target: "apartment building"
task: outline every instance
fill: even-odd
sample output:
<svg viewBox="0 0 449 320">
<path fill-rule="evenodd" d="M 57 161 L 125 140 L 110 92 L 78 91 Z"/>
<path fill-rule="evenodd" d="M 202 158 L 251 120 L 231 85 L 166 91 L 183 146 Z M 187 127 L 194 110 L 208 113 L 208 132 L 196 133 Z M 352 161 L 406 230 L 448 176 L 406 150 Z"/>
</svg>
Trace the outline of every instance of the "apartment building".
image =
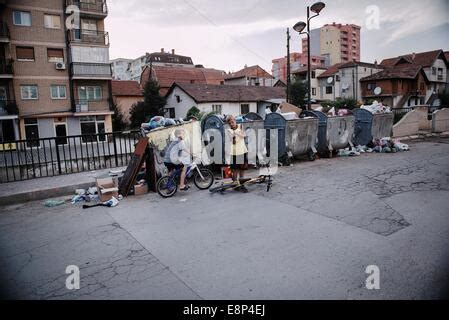
<svg viewBox="0 0 449 320">
<path fill-rule="evenodd" d="M 287 57 L 281 57 L 283 58 L 272 59 L 272 73 L 273 77 L 277 80 L 282 80 L 280 81 L 286 82 L 287 76 Z M 295 52 L 290 54 L 290 62 L 291 74 L 299 70 L 308 65 L 308 58 L 307 53 L 299 53 Z M 311 55 L 311 66 L 315 66 L 324 67 L 326 63 L 325 57 L 315 55 Z"/>
<path fill-rule="evenodd" d="M 13 102 L 17 106 L 16 115 L 6 115 L 10 117 L 18 116 L 11 124 L 6 124 L 6 131 L 2 122 L 2 139 L 32 139 L 48 137 L 61 137 L 69 135 L 105 133 L 112 130 L 111 119 L 111 86 L 112 74 L 109 62 L 109 47 L 108 34 L 104 28 L 104 20 L 108 14 L 105 0 L 45 0 L 41 1 L 21 0 L 3 0 L 1 6 L 1 22 L 3 34 L 7 34 L 7 39 L 3 38 L 1 49 L 0 76 L 1 83 L 0 92 L 0 100 Z M 80 8 L 80 24 L 69 30 L 66 29 L 66 7 L 74 4 Z M 14 131 L 14 137 L 7 133 L 12 124 Z M 64 143 L 65 139 L 59 139 L 59 143 Z"/>
<path fill-rule="evenodd" d="M 164 48 L 161 48 L 160 52 L 147 53 L 135 59 L 124 59 L 120 58 L 111 61 L 113 72 L 113 78 L 116 80 L 131 80 L 140 82 L 141 75 L 146 66 L 155 65 L 153 66 L 176 67 L 181 67 L 194 68 L 195 66 L 192 61 L 191 57 L 176 54 L 175 49 L 172 49 L 171 52 L 166 52 Z M 122 67 L 126 64 L 126 68 Z"/>
<path fill-rule="evenodd" d="M 132 59 L 118 58 L 110 61 L 112 69 L 113 75 L 113 79 L 116 80 L 131 80 L 131 75 L 128 71 L 129 65 L 133 60 Z"/>
<path fill-rule="evenodd" d="M 353 24 L 339 24 L 335 23 L 327 24 L 320 28 L 311 30 L 311 55 L 320 55 L 326 58 L 326 66 L 341 63 L 345 63 L 353 61 L 360 61 L 361 52 L 360 39 L 360 33 L 361 27 Z M 302 47 L 303 53 L 307 53 L 308 47 L 307 38 L 302 38 Z"/>
</svg>

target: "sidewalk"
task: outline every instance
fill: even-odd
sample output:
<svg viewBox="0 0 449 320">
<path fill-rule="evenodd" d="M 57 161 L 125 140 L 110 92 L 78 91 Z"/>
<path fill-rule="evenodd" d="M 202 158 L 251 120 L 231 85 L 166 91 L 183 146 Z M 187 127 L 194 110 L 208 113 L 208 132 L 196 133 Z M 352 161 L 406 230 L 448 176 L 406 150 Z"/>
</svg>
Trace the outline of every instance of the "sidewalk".
<svg viewBox="0 0 449 320">
<path fill-rule="evenodd" d="M 40 200 L 74 194 L 75 189 L 85 189 L 94 185 L 96 177 L 107 175 L 110 170 L 123 170 L 127 168 L 123 167 L 122 168 L 118 168 L 99 170 L 66 175 L 55 176 L 15 182 L 0 184 L 0 206 L 8 205 L 30 201 Z"/>
</svg>

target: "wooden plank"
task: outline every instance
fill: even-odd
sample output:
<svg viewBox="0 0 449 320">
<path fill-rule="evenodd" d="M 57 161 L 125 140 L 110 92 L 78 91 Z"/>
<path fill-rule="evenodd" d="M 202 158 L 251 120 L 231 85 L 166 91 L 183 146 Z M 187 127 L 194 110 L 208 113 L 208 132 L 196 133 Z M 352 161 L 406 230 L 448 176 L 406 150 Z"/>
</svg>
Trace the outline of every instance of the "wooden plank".
<svg viewBox="0 0 449 320">
<path fill-rule="evenodd" d="M 119 193 L 125 197 L 130 193 L 131 188 L 135 183 L 136 178 L 144 162 L 146 153 L 147 153 L 148 139 L 147 137 L 143 137 L 139 139 L 139 140 L 135 148 L 135 151 L 121 180 L 119 187 Z"/>
</svg>

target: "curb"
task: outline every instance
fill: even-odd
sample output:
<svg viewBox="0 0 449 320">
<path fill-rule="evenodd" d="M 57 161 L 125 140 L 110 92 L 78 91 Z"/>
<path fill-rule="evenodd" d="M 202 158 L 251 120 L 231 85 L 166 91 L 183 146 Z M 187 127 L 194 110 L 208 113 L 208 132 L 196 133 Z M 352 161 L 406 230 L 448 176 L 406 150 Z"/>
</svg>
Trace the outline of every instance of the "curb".
<svg viewBox="0 0 449 320">
<path fill-rule="evenodd" d="M 31 201 L 35 201 L 58 197 L 72 195 L 74 194 L 74 190 L 79 189 L 86 189 L 92 186 L 92 182 L 87 182 L 74 185 L 45 189 L 31 191 L 4 196 L 0 196 L 0 206 L 6 206 L 14 204 L 27 202 Z"/>
<path fill-rule="evenodd" d="M 414 140 L 426 138 L 435 137 L 449 137 L 449 132 L 444 132 L 442 133 L 419 133 L 415 135 L 400 137 L 393 137 L 393 139 L 397 139 L 401 141 Z"/>
</svg>

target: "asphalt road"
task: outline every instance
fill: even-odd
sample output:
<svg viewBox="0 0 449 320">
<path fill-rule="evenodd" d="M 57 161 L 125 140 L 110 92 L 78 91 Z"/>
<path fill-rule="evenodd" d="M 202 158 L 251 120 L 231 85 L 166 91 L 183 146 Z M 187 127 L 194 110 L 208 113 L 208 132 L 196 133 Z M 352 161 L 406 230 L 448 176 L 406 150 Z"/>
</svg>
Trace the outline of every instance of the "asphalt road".
<svg viewBox="0 0 449 320">
<path fill-rule="evenodd" d="M 283 167 L 275 177 L 273 189 L 267 194 L 262 186 L 252 186 L 248 195 L 234 192 L 218 195 L 197 191 L 195 187 L 166 201 L 154 194 L 124 199 L 116 208 L 98 208 L 83 210 L 77 205 L 68 204 L 49 209 L 37 202 L 0 208 L 0 286 L 3 297 L 37 299 L 436 299 L 446 296 L 449 279 L 449 139 L 435 138 L 430 140 L 411 143 L 411 152 L 392 154 L 367 154 L 352 158 L 321 159 L 314 162 L 298 162 L 290 167 Z M 80 267 L 80 290 L 68 290 L 65 285 L 66 278 L 65 269 L 69 264 Z M 379 266 L 380 290 L 368 290 L 365 285 L 368 274 L 364 271 L 369 264 Z"/>
</svg>

